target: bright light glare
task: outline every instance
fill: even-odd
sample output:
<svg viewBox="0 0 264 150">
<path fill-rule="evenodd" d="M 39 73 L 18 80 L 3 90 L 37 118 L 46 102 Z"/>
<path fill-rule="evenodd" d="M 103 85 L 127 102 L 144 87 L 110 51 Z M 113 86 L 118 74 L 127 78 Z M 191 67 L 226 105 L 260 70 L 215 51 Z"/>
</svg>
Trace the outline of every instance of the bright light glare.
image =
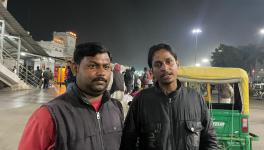
<svg viewBox="0 0 264 150">
<path fill-rule="evenodd" d="M 260 31 L 261 32 L 259 33 L 264 35 L 264 29 L 261 29 Z"/>
<path fill-rule="evenodd" d="M 24 52 L 19 53 L 22 55 L 20 56 L 25 56 L 27 54 Z"/>
<path fill-rule="evenodd" d="M 193 35 L 194 34 L 198 34 L 202 32 L 202 30 L 198 28 L 196 28 L 192 30 Z"/>
<path fill-rule="evenodd" d="M 199 67 L 202 66 L 198 63 L 195 64 L 196 67 Z"/>
<path fill-rule="evenodd" d="M 203 61 L 201 62 L 205 63 L 209 62 L 209 59 L 205 58 L 201 60 Z"/>
</svg>

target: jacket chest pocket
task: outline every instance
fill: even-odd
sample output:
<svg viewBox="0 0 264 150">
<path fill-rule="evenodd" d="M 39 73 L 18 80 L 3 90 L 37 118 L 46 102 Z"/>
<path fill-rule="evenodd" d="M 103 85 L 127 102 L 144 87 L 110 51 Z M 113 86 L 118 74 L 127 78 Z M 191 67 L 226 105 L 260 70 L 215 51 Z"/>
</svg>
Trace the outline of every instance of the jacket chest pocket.
<svg viewBox="0 0 264 150">
<path fill-rule="evenodd" d="M 121 132 L 120 133 L 122 132 L 122 125 L 121 114 L 117 111 L 119 110 L 115 110 L 115 108 L 112 108 L 112 111 L 108 111 L 107 113 L 102 114 L 102 119 L 101 117 L 102 125 L 102 129 L 104 134 L 109 134 Z"/>
<path fill-rule="evenodd" d="M 144 124 L 144 128 L 142 128 L 140 139 L 141 142 L 139 143 L 140 147 L 143 147 L 143 149 L 159 149 L 160 143 L 161 145 L 160 141 L 160 137 L 162 128 L 162 124 L 157 122 L 158 123 L 152 123 L 145 125 Z"/>
<path fill-rule="evenodd" d="M 108 109 L 112 111 L 109 111 L 103 114 L 101 119 L 102 123 L 102 130 L 103 136 L 102 136 L 104 148 L 106 150 L 118 150 L 120 145 L 122 132 L 122 123 L 121 116 L 120 112 L 116 111 L 115 110 L 113 107 L 112 109 Z"/>
<path fill-rule="evenodd" d="M 186 143 L 187 149 L 193 149 L 197 148 L 199 149 L 200 138 L 201 132 L 203 128 L 203 127 L 200 121 L 188 121 L 184 122 L 187 124 L 185 124 L 186 130 Z"/>
</svg>

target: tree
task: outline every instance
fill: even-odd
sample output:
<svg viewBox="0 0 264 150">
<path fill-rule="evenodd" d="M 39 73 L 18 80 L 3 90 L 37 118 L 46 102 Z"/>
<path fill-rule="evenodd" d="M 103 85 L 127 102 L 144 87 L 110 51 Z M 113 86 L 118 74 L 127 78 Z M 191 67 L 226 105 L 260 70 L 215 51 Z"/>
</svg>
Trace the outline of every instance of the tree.
<svg viewBox="0 0 264 150">
<path fill-rule="evenodd" d="M 221 45 L 217 48 L 215 50 L 212 54 L 211 59 L 212 59 L 211 64 L 212 66 L 217 67 L 231 67 L 242 68 L 248 72 L 250 72 L 255 66 L 257 61 L 261 63 L 262 64 L 264 64 L 264 53 L 263 48 L 259 48 L 254 45 L 243 46 L 237 47 L 230 46 L 222 44 L 219 44 Z"/>
</svg>

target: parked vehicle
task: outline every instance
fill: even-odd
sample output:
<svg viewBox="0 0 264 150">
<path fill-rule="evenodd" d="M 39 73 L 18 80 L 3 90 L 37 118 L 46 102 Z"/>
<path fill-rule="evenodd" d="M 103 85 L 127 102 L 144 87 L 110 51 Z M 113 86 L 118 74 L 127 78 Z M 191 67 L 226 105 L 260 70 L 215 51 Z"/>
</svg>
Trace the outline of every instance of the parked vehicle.
<svg viewBox="0 0 264 150">
<path fill-rule="evenodd" d="M 247 73 L 243 69 L 235 68 L 202 67 L 181 67 L 179 70 L 178 79 L 185 84 L 183 86 L 188 86 L 194 88 L 202 93 L 207 104 L 212 117 L 213 122 L 216 132 L 220 149 L 227 150 L 252 150 L 252 141 L 258 141 L 258 136 L 254 134 L 249 132 L 249 126 L 250 128 L 249 119 L 250 115 L 249 110 L 249 98 L 248 77 Z"/>
<path fill-rule="evenodd" d="M 252 88 L 253 96 L 259 98 L 260 99 L 264 99 L 264 83 L 257 83 L 253 84 L 253 90 Z"/>
</svg>

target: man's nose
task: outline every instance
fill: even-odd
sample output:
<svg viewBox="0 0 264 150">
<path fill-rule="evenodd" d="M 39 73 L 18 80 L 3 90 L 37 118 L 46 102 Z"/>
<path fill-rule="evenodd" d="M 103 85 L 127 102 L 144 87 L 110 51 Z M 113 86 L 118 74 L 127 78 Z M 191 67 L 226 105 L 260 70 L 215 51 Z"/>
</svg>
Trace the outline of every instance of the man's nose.
<svg viewBox="0 0 264 150">
<path fill-rule="evenodd" d="M 161 67 L 160 70 L 165 71 L 168 69 L 168 65 L 165 65 L 167 64 L 163 62 Z"/>
<path fill-rule="evenodd" d="M 97 75 L 105 76 L 103 75 L 105 75 L 107 70 L 105 70 L 104 66 L 98 66 L 96 69 Z"/>
</svg>

